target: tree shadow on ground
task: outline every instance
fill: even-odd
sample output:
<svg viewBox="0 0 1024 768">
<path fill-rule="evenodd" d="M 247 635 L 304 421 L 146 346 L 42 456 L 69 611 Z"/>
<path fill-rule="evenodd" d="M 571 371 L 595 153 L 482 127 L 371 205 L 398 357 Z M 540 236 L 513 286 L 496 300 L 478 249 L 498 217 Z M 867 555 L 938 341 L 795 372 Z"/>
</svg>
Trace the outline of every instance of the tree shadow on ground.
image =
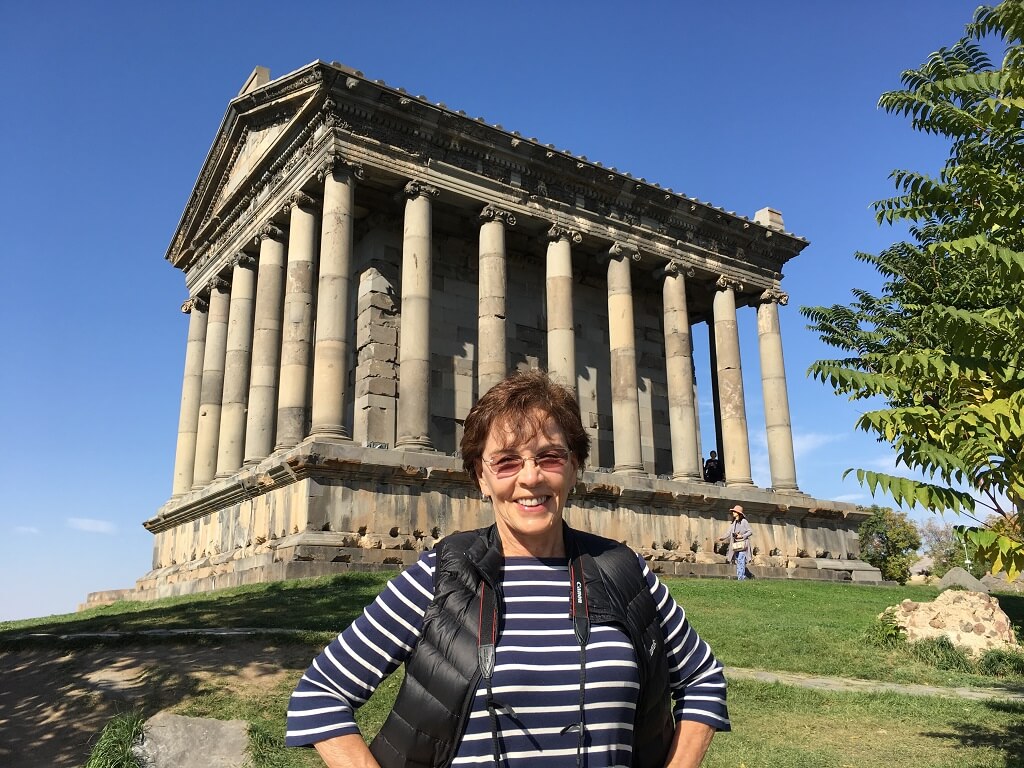
<svg viewBox="0 0 1024 768">
<path fill-rule="evenodd" d="M 1024 595 L 1014 595 L 1002 593 L 996 593 L 991 596 L 996 598 L 999 603 L 1000 607 L 1007 615 L 1016 630 L 1019 637 L 1024 637 Z"/>
<path fill-rule="evenodd" d="M 31 768 L 42 765 L 64 768 L 83 766 L 104 725 L 117 714 L 137 708 L 147 717 L 203 692 L 213 678 L 238 690 L 263 690 L 286 677 L 297 680 L 318 649 L 300 645 L 277 645 L 267 642 L 244 641 L 215 644 L 161 644 L 132 647 L 104 647 L 73 650 L 46 649 L 12 651 L 0 654 L 5 679 L 0 689 L 0 763 L 7 768 Z"/>
<path fill-rule="evenodd" d="M 985 703 L 985 706 L 995 712 L 1011 715 L 1010 724 L 1003 727 L 992 727 L 981 725 L 976 722 L 951 724 L 952 732 L 928 732 L 923 735 L 941 739 L 955 738 L 966 748 L 991 750 L 1004 758 L 1003 768 L 1024 768 L 1024 729 L 1020 725 L 1024 720 L 1024 703 L 994 700 Z"/>
</svg>

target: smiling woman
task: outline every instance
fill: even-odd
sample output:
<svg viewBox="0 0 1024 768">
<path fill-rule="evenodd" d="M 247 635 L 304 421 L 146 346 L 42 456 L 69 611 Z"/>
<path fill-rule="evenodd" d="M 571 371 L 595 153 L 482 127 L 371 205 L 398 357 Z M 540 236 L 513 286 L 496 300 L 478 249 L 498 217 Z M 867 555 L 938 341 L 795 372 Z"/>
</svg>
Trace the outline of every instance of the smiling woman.
<svg viewBox="0 0 1024 768">
<path fill-rule="evenodd" d="M 590 449 L 573 391 L 555 383 L 542 371 L 516 373 L 490 389 L 467 415 L 461 448 L 466 471 L 494 508 L 495 523 L 487 528 L 450 535 L 401 575 L 313 663 L 300 682 L 289 704 L 287 744 L 315 746 L 328 766 L 428 766 L 471 765 L 605 768 L 612 766 L 698 766 L 716 730 L 729 730 L 723 669 L 702 639 L 690 628 L 685 613 L 637 554 L 616 542 L 568 527 L 562 520 L 566 501 Z M 403 662 L 407 672 L 391 713 L 368 750 L 351 714 Z"/>
<path fill-rule="evenodd" d="M 519 374 L 500 383 L 486 393 L 467 418 L 461 446 L 464 466 L 475 484 L 493 505 L 496 524 L 505 555 L 531 555 L 535 557 L 565 556 L 562 526 L 562 512 L 577 475 L 589 454 L 589 437 L 583 428 L 573 393 L 550 382 L 544 374 L 534 371 Z"/>
</svg>

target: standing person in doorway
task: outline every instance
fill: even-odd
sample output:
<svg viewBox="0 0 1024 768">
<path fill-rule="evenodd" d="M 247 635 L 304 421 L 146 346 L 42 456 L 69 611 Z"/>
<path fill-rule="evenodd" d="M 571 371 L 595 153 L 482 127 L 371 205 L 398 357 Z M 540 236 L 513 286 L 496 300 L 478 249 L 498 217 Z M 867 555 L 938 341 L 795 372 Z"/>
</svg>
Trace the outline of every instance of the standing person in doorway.
<svg viewBox="0 0 1024 768">
<path fill-rule="evenodd" d="M 725 477 L 724 472 L 724 467 L 719 459 L 716 451 L 712 450 L 709 457 L 704 463 L 703 469 L 705 481 L 711 483 L 719 483 L 724 482 Z"/>
<path fill-rule="evenodd" d="M 467 414 L 461 448 L 465 470 L 495 516 L 492 526 L 450 534 L 390 582 L 374 602 L 324 650 L 304 674 L 289 703 L 286 742 L 290 746 L 314 745 L 329 768 L 572 768 L 697 768 L 716 730 L 729 730 L 724 670 L 667 589 L 636 553 L 617 542 L 568 526 L 562 519 L 567 499 L 590 449 L 574 392 L 551 381 L 545 373 L 534 371 L 514 374 L 490 389 Z M 404 663 L 406 675 L 388 718 L 368 748 L 352 716 L 384 679 Z"/>
<path fill-rule="evenodd" d="M 731 522 L 728 533 L 717 541 L 729 543 L 727 557 L 729 562 L 735 562 L 737 580 L 745 580 L 747 564 L 752 555 L 750 540 L 753 534 L 752 528 L 746 518 L 742 506 L 737 504 L 730 510 Z"/>
</svg>

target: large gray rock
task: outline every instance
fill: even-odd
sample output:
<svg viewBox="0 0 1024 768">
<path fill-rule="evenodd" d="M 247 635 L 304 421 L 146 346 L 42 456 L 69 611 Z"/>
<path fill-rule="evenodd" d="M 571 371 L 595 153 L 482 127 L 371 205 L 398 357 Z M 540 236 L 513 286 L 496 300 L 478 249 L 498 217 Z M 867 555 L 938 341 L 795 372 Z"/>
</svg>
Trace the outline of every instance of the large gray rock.
<svg viewBox="0 0 1024 768">
<path fill-rule="evenodd" d="M 1007 580 L 1005 573 L 1001 573 L 996 576 L 988 574 L 982 577 L 981 581 L 992 591 L 1024 593 L 1024 576 L 1018 576 L 1015 580 L 1011 582 Z"/>
<path fill-rule="evenodd" d="M 146 768 L 243 768 L 247 763 L 248 734 L 246 721 L 237 720 L 226 721 L 188 717 L 161 712 L 149 719 L 145 724 L 143 742 L 133 750 Z"/>
<path fill-rule="evenodd" d="M 949 570 L 940 580 L 937 585 L 941 591 L 953 586 L 958 586 L 970 591 L 988 594 L 990 590 L 987 586 L 964 569 L 960 567 L 956 567 Z"/>
</svg>

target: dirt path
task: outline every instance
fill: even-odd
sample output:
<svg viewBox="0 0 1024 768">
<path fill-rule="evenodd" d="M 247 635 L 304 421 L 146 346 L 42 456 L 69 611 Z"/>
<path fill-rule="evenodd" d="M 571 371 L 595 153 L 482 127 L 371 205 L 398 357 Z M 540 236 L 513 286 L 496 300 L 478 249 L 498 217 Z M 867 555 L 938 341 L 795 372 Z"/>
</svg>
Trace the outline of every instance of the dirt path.
<svg viewBox="0 0 1024 768">
<path fill-rule="evenodd" d="M 806 674 L 731 667 L 726 669 L 727 679 L 743 679 L 782 684 L 831 692 L 848 693 L 867 693 L 892 692 L 909 695 L 940 696 L 976 700 L 1003 699 L 1017 701 L 1024 701 L 1024 687 L 1014 687 L 994 685 L 990 688 L 948 687 L 913 684 L 902 684 L 846 678 L 813 676 Z"/>
<path fill-rule="evenodd" d="M 297 679 L 314 655 L 314 649 L 301 645 L 235 640 L 225 644 L 180 645 L 164 644 L 81 650 L 33 650 L 0 653 L 0 764 L 6 768 L 77 768 L 83 765 L 103 726 L 118 712 L 142 705 L 149 716 L 198 692 L 213 678 L 239 691 L 255 687 L 266 689 L 286 677 Z"/>
</svg>

